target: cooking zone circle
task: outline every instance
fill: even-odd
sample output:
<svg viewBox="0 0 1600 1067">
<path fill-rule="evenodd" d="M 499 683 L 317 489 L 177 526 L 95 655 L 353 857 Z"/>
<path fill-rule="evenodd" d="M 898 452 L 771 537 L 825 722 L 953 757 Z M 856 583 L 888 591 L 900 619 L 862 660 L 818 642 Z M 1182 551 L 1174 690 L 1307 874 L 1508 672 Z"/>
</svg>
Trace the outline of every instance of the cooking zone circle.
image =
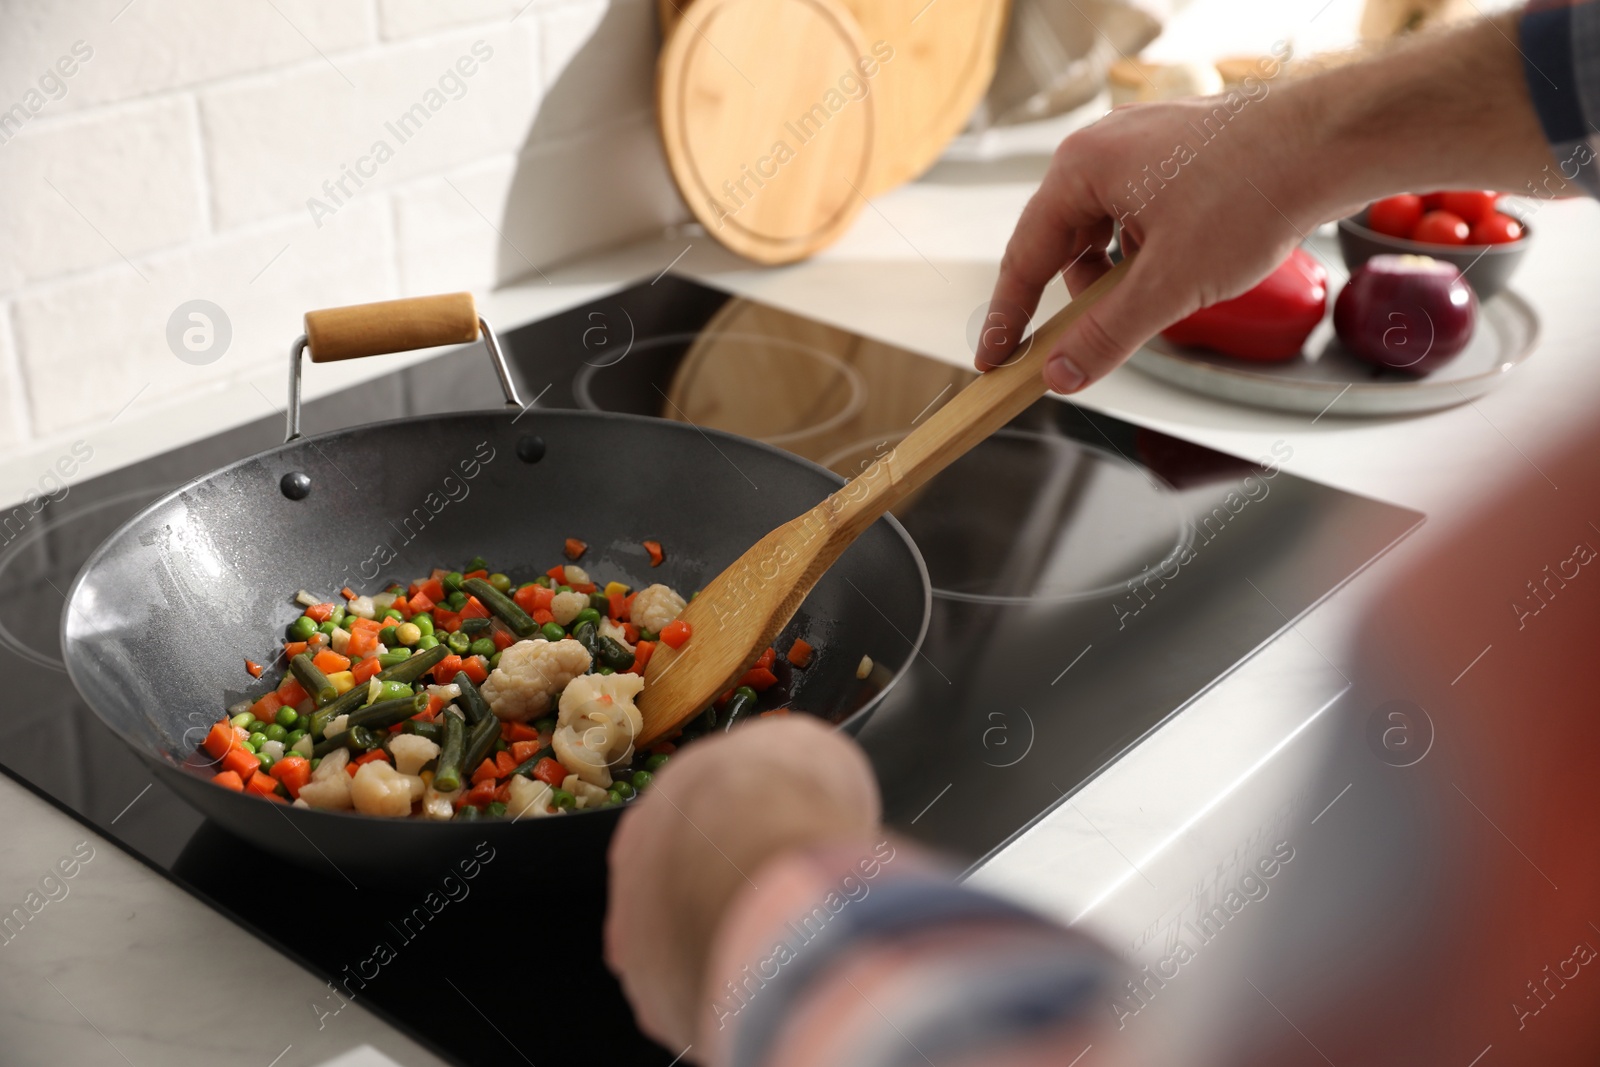
<svg viewBox="0 0 1600 1067">
<path fill-rule="evenodd" d="M 573 383 L 577 403 L 590 410 L 636 410 L 623 393 L 638 387 L 639 364 L 646 363 L 652 383 L 666 380 L 666 388 L 656 383 L 647 399 L 661 417 L 726 430 L 769 444 L 787 447 L 806 438 L 827 434 L 860 414 L 868 392 L 860 372 L 827 351 L 766 334 L 720 332 L 667 334 L 636 342 L 623 360 L 582 366 Z M 631 363 L 636 365 L 629 375 L 605 375 L 607 371 Z"/>
<path fill-rule="evenodd" d="M 1189 529 L 1178 500 L 1138 465 L 1075 440 L 1004 428 L 957 460 L 926 487 L 894 510 L 924 556 L 935 597 L 985 603 L 1066 602 L 1125 593 L 1129 581 L 1176 560 L 1188 543 Z M 860 441 L 824 459 L 822 464 L 844 477 L 852 477 L 903 438 L 903 434 Z"/>
</svg>

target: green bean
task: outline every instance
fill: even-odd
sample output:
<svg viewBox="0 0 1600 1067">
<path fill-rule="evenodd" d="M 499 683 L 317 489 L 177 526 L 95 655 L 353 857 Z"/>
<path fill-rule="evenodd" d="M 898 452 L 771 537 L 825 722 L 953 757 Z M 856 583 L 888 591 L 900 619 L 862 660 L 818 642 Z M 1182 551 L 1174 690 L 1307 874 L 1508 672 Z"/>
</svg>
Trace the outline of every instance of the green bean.
<svg viewBox="0 0 1600 1067">
<path fill-rule="evenodd" d="M 493 801 L 484 807 L 484 815 L 487 817 L 504 817 L 507 813 L 508 809 L 505 803 L 497 801 Z"/>
<path fill-rule="evenodd" d="M 388 667 L 375 676 L 380 682 L 393 681 L 413 683 L 445 658 L 449 651 L 440 645 L 413 655 L 396 665 Z M 314 713 L 311 719 L 310 733 L 315 737 L 324 734 L 327 723 L 340 714 L 348 713 L 365 704 L 369 685 L 357 685 Z"/>
<path fill-rule="evenodd" d="M 572 809 L 577 801 L 574 795 L 561 788 L 553 788 L 550 800 L 552 806 L 562 809 Z"/>
<path fill-rule="evenodd" d="M 409 698 L 415 695 L 415 691 L 410 684 L 393 681 L 384 681 L 380 680 L 377 692 L 372 698 L 370 704 L 400 698 Z"/>
<path fill-rule="evenodd" d="M 363 726 L 356 726 L 337 733 L 316 744 L 313 748 L 313 756 L 319 759 L 341 748 L 353 751 L 367 751 L 379 744 L 379 738 L 369 729 Z"/>
<path fill-rule="evenodd" d="M 540 630 L 540 634 L 545 637 L 545 639 L 553 642 L 565 639 L 567 635 L 566 631 L 558 624 L 554 622 L 550 622 L 543 625 Z"/>
<path fill-rule="evenodd" d="M 449 652 L 441 645 L 413 654 L 404 661 L 380 672 L 376 677 L 381 681 L 397 681 L 412 683 L 443 660 Z"/>
<path fill-rule="evenodd" d="M 433 782 L 434 789 L 441 792 L 453 792 L 461 787 L 461 764 L 465 745 L 466 723 L 460 716 L 447 711 L 444 717 L 444 736 Z"/>
<path fill-rule="evenodd" d="M 312 655 L 307 652 L 302 652 L 291 659 L 289 667 L 293 675 L 311 697 L 315 706 L 321 706 L 336 698 L 338 693 L 326 676 L 312 661 Z"/>
<path fill-rule="evenodd" d="M 589 653 L 592 660 L 598 660 L 599 656 L 598 642 L 599 637 L 596 625 L 590 622 L 575 623 L 571 630 L 571 637 L 577 640 Z"/>
<path fill-rule="evenodd" d="M 288 632 L 291 639 L 297 641 L 306 641 L 317 632 L 318 623 L 306 615 L 301 615 L 289 624 Z"/>
<path fill-rule="evenodd" d="M 235 727 L 247 729 L 257 721 L 253 713 L 246 711 L 232 717 L 230 720 L 231 725 Z"/>
<path fill-rule="evenodd" d="M 471 618 L 461 620 L 459 631 L 466 634 L 470 637 L 476 637 L 486 635 L 491 629 L 493 624 L 490 618 Z"/>
<path fill-rule="evenodd" d="M 330 617 L 330 621 L 337 627 L 341 627 L 348 615 L 347 611 L 345 607 L 336 605 Z"/>
<path fill-rule="evenodd" d="M 452 653 L 459 655 L 466 653 L 471 641 L 466 633 L 459 631 L 451 633 L 445 638 L 445 644 Z"/>
<path fill-rule="evenodd" d="M 459 702 L 465 713 L 467 722 L 474 726 L 488 718 L 494 717 L 490 707 L 476 686 L 464 672 L 459 672 L 451 679 L 451 683 L 459 687 L 461 694 Z"/>
<path fill-rule="evenodd" d="M 348 715 L 346 728 L 364 727 L 374 730 L 381 730 L 410 718 L 426 710 L 429 700 L 426 693 L 377 701 Z"/>
<path fill-rule="evenodd" d="M 490 755 L 500 737 L 500 722 L 492 716 L 473 726 L 463 750 L 462 767 L 465 773 L 469 775 Z"/>
<path fill-rule="evenodd" d="M 411 656 L 410 649 L 399 648 L 394 650 L 381 653 L 378 658 L 381 666 L 387 668 L 397 666 L 407 661 Z"/>
<path fill-rule="evenodd" d="M 470 804 L 465 804 L 457 810 L 454 819 L 461 821 L 476 821 L 482 818 L 482 811 L 477 807 Z"/>
<path fill-rule="evenodd" d="M 551 716 L 535 720 L 532 724 L 533 728 L 537 731 L 543 734 L 552 734 L 557 727 L 557 717 Z"/>
<path fill-rule="evenodd" d="M 604 666 L 610 668 L 614 671 L 625 669 L 633 664 L 636 654 L 627 650 L 613 638 L 606 636 L 599 636 L 595 642 L 597 657 Z"/>
<path fill-rule="evenodd" d="M 444 737 L 444 727 L 436 722 L 431 723 L 409 718 L 404 721 L 402 733 L 412 734 L 421 736 L 438 744 L 442 744 Z"/>
<path fill-rule="evenodd" d="M 475 596 L 495 615 L 505 622 L 520 639 L 530 637 L 538 630 L 538 624 L 500 588 L 482 579 L 475 578 L 464 581 L 464 588 Z"/>
<path fill-rule="evenodd" d="M 741 686 L 736 689 L 733 697 L 726 706 L 723 727 L 725 731 L 747 718 L 755 711 L 757 695 L 752 688 Z"/>
<path fill-rule="evenodd" d="M 554 750 L 550 746 L 541 749 L 533 756 L 519 764 L 512 770 L 511 774 L 526 777 L 532 777 L 533 770 L 539 762 L 546 758 L 554 758 Z"/>
<path fill-rule="evenodd" d="M 609 598 L 603 592 L 597 591 L 589 594 L 589 602 L 590 608 L 594 609 L 599 615 L 605 615 L 609 613 L 610 603 Z"/>
<path fill-rule="evenodd" d="M 492 638 L 483 637 L 471 642 L 468 651 L 470 655 L 482 656 L 486 658 L 495 654 L 498 650 Z"/>
</svg>

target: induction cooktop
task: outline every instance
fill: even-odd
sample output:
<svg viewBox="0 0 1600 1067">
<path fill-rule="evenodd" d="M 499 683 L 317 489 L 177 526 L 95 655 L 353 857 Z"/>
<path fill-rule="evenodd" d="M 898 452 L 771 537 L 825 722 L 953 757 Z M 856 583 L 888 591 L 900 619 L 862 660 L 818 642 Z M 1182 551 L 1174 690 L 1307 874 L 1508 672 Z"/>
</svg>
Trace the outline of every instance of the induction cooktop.
<svg viewBox="0 0 1600 1067">
<path fill-rule="evenodd" d="M 1293 452 L 1286 443 L 1246 461 L 1054 399 L 1043 399 L 896 510 L 926 559 L 935 597 L 931 626 L 912 670 L 858 735 L 880 777 L 889 824 L 971 866 L 1066 798 L 1422 522 L 1419 514 L 1297 478 L 1280 469 Z M 94 716 L 66 680 L 54 625 L 76 570 L 106 535 L 169 488 L 282 440 L 282 415 L 275 415 L 72 486 L 38 511 L 0 512 L 0 665 L 11 690 L 0 715 L 0 768 L 321 975 L 336 980 L 384 939 L 410 903 L 285 864 L 207 822 L 169 791 Z M 525 396 L 538 398 L 527 419 L 550 407 L 634 412 L 737 432 L 775 444 L 848 477 L 916 426 L 973 377 L 969 370 L 669 274 L 501 335 Z M 525 1026 L 529 991 L 518 983 L 479 982 L 471 1003 L 418 1011 L 415 996 L 435 952 L 470 942 L 519 886 L 497 884 L 490 864 L 470 896 L 416 934 L 435 947 L 401 953 L 362 989 L 363 1003 L 455 1063 L 510 1063 L 523 1055 L 504 1036 Z M 639 1034 L 599 954 L 603 884 L 567 893 L 561 921 L 530 932 L 522 951 L 546 963 L 561 960 L 561 1026 L 539 1026 L 538 1059 L 668 1064 L 674 1057 Z M 306 405 L 302 422 L 309 433 L 411 414 L 499 408 L 502 398 L 488 360 L 478 348 L 445 354 Z M 262 909 L 261 899 L 315 899 L 345 919 L 313 929 L 290 909 Z M 250 893 L 241 893 L 228 872 L 252 870 Z"/>
</svg>

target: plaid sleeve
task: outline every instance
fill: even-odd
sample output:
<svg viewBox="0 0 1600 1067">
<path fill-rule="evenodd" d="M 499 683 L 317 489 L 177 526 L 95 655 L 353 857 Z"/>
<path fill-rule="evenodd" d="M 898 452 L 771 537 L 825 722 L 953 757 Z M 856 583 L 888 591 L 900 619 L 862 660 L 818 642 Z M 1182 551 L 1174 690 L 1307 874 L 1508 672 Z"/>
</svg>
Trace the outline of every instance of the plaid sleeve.
<svg viewBox="0 0 1600 1067">
<path fill-rule="evenodd" d="M 1597 165 L 1600 143 L 1600 47 L 1600 0 L 1532 0 L 1521 19 L 1519 32 L 1526 80 L 1533 102 L 1564 179 L 1578 182 L 1590 195 L 1600 197 L 1600 169 Z"/>
</svg>

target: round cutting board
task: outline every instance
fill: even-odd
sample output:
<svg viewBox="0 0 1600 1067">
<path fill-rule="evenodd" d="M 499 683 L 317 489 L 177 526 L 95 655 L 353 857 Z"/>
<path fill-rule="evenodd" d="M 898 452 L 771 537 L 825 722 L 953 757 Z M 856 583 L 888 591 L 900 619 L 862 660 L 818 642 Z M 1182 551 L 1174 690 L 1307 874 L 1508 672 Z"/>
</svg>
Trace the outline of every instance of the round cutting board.
<svg viewBox="0 0 1600 1067">
<path fill-rule="evenodd" d="M 876 100 L 858 64 L 871 53 L 852 15 L 834 0 L 695 0 L 690 16 L 680 19 L 666 40 L 659 66 L 658 115 L 668 165 L 693 214 L 719 242 L 758 263 L 785 263 L 801 259 L 834 241 L 857 216 L 871 187 L 877 130 Z"/>
</svg>

